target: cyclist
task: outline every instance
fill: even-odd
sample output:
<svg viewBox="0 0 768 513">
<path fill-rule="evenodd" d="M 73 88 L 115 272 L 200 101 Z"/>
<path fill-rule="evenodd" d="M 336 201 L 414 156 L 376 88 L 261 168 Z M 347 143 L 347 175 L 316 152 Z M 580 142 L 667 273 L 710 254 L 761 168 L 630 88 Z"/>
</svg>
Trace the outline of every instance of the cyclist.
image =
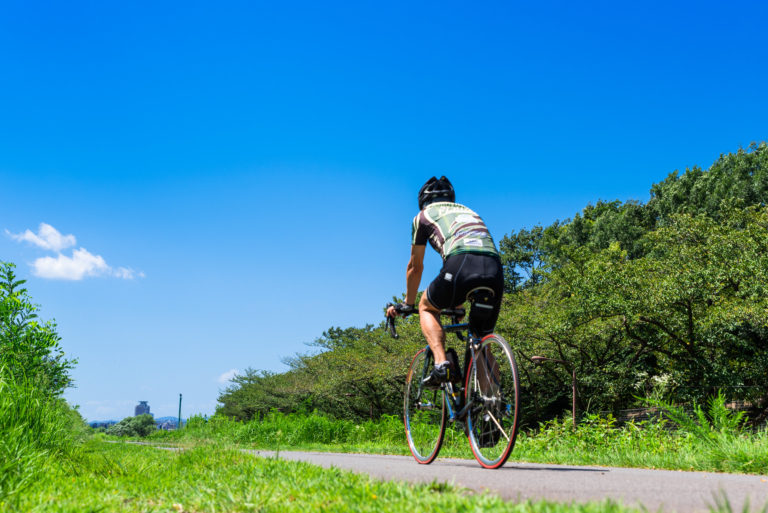
<svg viewBox="0 0 768 513">
<path fill-rule="evenodd" d="M 423 270 L 423 262 L 427 240 L 443 259 L 443 266 L 439 274 L 430 284 L 422 296 L 418 307 L 421 329 L 433 354 L 435 364 L 430 374 L 424 380 L 425 386 L 434 387 L 453 379 L 450 372 L 456 372 L 448 362 L 444 348 L 445 335 L 440 322 L 440 310 L 461 306 L 473 292 L 481 292 L 483 305 L 476 302 L 470 313 L 469 322 L 477 335 L 482 336 L 492 333 L 499 314 L 503 290 L 503 273 L 499 255 L 489 231 L 480 216 L 467 207 L 455 202 L 455 191 L 449 180 L 443 175 L 440 179 L 432 177 L 421 188 L 418 195 L 419 213 L 413 220 L 411 253 L 406 272 L 407 289 L 404 301 L 387 309 L 387 316 L 394 317 L 399 314 L 404 317 L 416 312 L 415 301 Z"/>
</svg>

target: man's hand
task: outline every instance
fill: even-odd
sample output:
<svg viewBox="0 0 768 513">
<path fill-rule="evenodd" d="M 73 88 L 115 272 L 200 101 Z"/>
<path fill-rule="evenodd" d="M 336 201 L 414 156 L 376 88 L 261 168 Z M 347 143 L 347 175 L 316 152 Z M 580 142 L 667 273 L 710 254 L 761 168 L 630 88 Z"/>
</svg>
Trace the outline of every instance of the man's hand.
<svg viewBox="0 0 768 513">
<path fill-rule="evenodd" d="M 414 305 L 409 305 L 404 302 L 397 303 L 399 304 L 389 306 L 386 313 L 388 317 L 394 317 L 398 316 L 406 317 L 416 312 Z"/>
</svg>

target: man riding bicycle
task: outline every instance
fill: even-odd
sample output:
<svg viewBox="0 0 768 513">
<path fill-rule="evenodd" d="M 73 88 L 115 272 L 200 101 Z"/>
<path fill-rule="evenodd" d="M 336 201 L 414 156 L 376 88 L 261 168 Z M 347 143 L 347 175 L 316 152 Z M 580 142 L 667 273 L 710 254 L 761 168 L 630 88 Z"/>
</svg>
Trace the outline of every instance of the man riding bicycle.
<svg viewBox="0 0 768 513">
<path fill-rule="evenodd" d="M 430 284 L 422 296 L 418 307 L 421 329 L 433 354 L 435 364 L 429 376 L 424 379 L 424 385 L 433 387 L 450 380 L 457 369 L 452 369 L 445 352 L 445 335 L 440 322 L 440 310 L 460 306 L 468 299 L 475 301 L 470 314 L 469 324 L 478 336 L 490 334 L 493 330 L 499 314 L 503 290 L 503 272 L 499 255 L 489 231 L 480 216 L 467 207 L 455 202 L 455 192 L 449 180 L 443 175 L 440 179 L 432 177 L 421 188 L 418 195 L 419 213 L 413 220 L 411 254 L 406 273 L 407 287 L 405 301 L 387 308 L 387 317 L 406 316 L 416 312 L 415 301 L 423 271 L 423 262 L 427 240 L 443 259 L 443 266 L 439 274 Z"/>
</svg>

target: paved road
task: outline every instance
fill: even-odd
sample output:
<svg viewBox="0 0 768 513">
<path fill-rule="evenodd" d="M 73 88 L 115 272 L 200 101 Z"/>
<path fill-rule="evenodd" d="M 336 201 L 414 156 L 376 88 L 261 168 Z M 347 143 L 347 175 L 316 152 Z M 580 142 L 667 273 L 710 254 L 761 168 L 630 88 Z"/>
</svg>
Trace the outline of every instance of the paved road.
<svg viewBox="0 0 768 513">
<path fill-rule="evenodd" d="M 713 494 L 721 490 L 725 492 L 735 512 L 741 512 L 747 498 L 756 512 L 768 501 L 768 477 L 762 476 L 602 467 L 589 467 L 509 462 L 499 470 L 487 470 L 480 467 L 474 460 L 440 459 L 428 466 L 417 464 L 411 457 L 395 456 L 281 451 L 278 457 L 309 462 L 326 467 L 336 467 L 369 474 L 377 478 L 415 482 L 430 482 L 436 479 L 479 491 L 487 490 L 509 500 L 532 499 L 545 499 L 564 502 L 580 502 L 610 498 L 632 506 L 644 505 L 649 511 L 678 512 L 709 512 L 709 506 L 715 503 Z M 248 451 L 259 456 L 274 457 L 276 453 L 267 451 Z"/>
</svg>

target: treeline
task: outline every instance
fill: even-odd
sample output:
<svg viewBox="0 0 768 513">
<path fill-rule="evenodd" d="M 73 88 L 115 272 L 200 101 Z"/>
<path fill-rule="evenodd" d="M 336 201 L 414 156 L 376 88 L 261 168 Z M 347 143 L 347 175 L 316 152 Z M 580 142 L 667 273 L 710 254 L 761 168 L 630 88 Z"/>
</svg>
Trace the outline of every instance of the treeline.
<svg viewBox="0 0 768 513">
<path fill-rule="evenodd" d="M 675 172 L 651 187 L 649 202 L 599 201 L 567 220 L 511 232 L 498 241 L 504 265 L 507 292 L 497 329 L 514 347 L 522 375 L 526 421 L 532 423 L 558 415 L 570 405 L 570 370 L 561 366 L 535 365 L 528 359 L 536 354 L 568 361 L 575 368 L 579 385 L 579 406 L 582 411 L 613 411 L 638 405 L 642 397 L 659 396 L 682 402 L 701 401 L 719 391 L 753 405 L 753 417 L 764 416 L 768 395 L 768 205 L 768 147 L 763 142 L 721 157 L 707 170 L 696 167 L 681 174 Z M 332 416 L 356 419 L 401 413 L 403 375 L 411 353 L 424 344 L 416 321 L 412 318 L 401 324 L 402 339 L 393 340 L 378 326 L 327 330 L 314 344 L 314 350 L 287 359 L 289 370 L 283 373 L 249 370 L 220 395 L 218 413 L 247 420 L 275 409 L 285 412 L 319 411 Z"/>
</svg>

